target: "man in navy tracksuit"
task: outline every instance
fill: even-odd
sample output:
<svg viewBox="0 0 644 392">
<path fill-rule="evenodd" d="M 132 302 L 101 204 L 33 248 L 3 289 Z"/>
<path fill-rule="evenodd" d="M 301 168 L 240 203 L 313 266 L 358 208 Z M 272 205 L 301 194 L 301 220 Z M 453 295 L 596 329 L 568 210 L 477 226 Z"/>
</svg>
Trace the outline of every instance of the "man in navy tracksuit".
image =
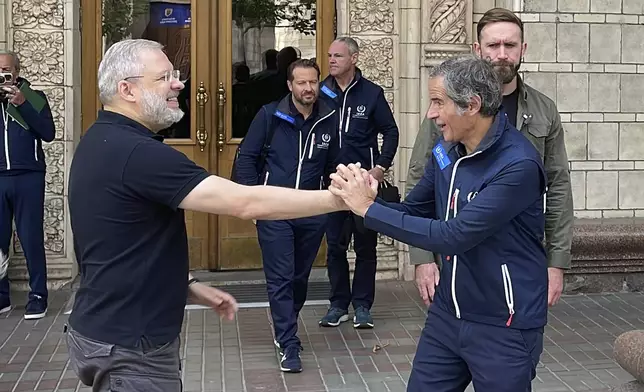
<svg viewBox="0 0 644 392">
<path fill-rule="evenodd" d="M 547 180 L 538 151 L 508 120 L 500 109 L 502 100 L 501 85 L 492 65 L 485 60 L 471 56 L 447 61 L 431 70 L 429 86 L 431 104 L 427 115 L 441 128 L 442 136 L 434 147 L 423 177 L 401 204 L 375 203 L 375 180 L 366 181 L 359 169 L 340 166 L 338 170 L 347 181 L 333 173 L 331 191 L 340 195 L 354 212 L 365 217 L 365 226 L 413 246 L 441 254 L 443 266 L 438 287 L 419 341 L 407 391 L 463 392 L 472 380 L 477 392 L 529 392 L 543 346 L 543 329 L 547 321 L 547 260 L 544 245 L 544 202 Z"/>
<path fill-rule="evenodd" d="M 338 152 L 337 121 L 334 110 L 318 99 L 319 89 L 319 68 L 313 61 L 300 59 L 291 64 L 287 72 L 288 84 L 291 93 L 281 100 L 264 106 L 255 117 L 241 146 L 235 166 L 237 181 L 245 185 L 256 185 L 261 184 L 307 190 L 327 189 L 328 185 L 328 174 L 335 171 L 334 161 Z M 288 220 L 268 221 L 257 221 L 258 240 L 260 244 L 275 335 L 275 342 L 281 353 L 280 367 L 283 372 L 300 372 L 302 368 L 300 356 L 301 343 L 297 335 L 297 320 L 306 298 L 309 275 L 323 237 L 327 219 L 327 214 L 312 217 Z M 263 147 L 267 141 L 268 147 L 264 166 L 258 166 Z M 267 140 L 272 128 L 273 134 L 271 140 Z"/>
<path fill-rule="evenodd" d="M 11 82 L 0 87 L 0 108 L 3 120 L 0 142 L 0 251 L 8 255 L 12 232 L 12 223 L 14 216 L 18 235 L 25 254 L 29 275 L 30 292 L 24 319 L 38 319 L 44 317 L 46 313 L 48 296 L 46 263 L 44 245 L 43 218 L 46 164 L 42 146 L 42 142 L 51 142 L 55 136 L 55 128 L 51 111 L 44 93 L 30 89 L 28 81 L 19 77 L 20 64 L 17 55 L 12 52 L 2 52 L 0 56 L 0 73 L 12 75 Z M 0 282 L 0 313 L 8 312 L 11 308 L 9 279 L 5 276 Z"/>
<path fill-rule="evenodd" d="M 339 121 L 338 135 L 341 149 L 338 162 L 345 164 L 358 162 L 380 182 L 384 182 L 384 175 L 391 165 L 398 146 L 399 134 L 398 129 L 382 88 L 363 77 L 356 65 L 358 60 L 359 48 L 355 40 L 344 36 L 334 41 L 329 48 L 329 75 L 323 82 L 320 97 L 337 110 Z M 319 322 L 321 326 L 336 326 L 349 319 L 348 312 L 349 305 L 354 305 L 354 328 L 372 328 L 374 324 L 370 311 L 374 301 L 375 291 L 377 232 L 364 228 L 362 219 L 347 211 L 330 214 L 326 234 L 328 248 L 327 265 L 331 287 L 330 300 L 330 307 L 327 313 Z M 353 234 L 356 257 L 353 284 L 351 287 L 347 251 Z M 382 151 L 378 150 L 378 133 L 383 135 Z"/>
</svg>

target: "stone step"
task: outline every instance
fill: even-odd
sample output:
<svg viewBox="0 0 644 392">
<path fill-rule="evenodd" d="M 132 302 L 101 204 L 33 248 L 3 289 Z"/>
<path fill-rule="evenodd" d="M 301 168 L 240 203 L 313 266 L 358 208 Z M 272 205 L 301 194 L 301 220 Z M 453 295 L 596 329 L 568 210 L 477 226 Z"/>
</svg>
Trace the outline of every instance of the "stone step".
<svg viewBox="0 0 644 392">
<path fill-rule="evenodd" d="M 47 285 L 49 290 L 56 290 L 61 288 L 72 281 L 73 268 L 71 264 L 55 264 L 48 263 L 47 268 Z M 29 275 L 25 264 L 20 265 L 13 265 L 9 267 L 8 274 L 11 284 L 12 290 L 25 291 L 29 290 L 29 285 L 28 283 Z"/>
</svg>

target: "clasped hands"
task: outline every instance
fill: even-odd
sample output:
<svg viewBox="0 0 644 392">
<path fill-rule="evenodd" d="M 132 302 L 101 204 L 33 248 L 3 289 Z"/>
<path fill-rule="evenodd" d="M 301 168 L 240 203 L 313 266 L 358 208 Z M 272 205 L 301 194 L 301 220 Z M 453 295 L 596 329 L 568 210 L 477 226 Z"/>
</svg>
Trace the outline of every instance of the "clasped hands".
<svg viewBox="0 0 644 392">
<path fill-rule="evenodd" d="M 355 214 L 364 217 L 369 207 L 373 204 L 378 192 L 379 181 L 365 169 L 361 168 L 359 163 L 346 166 L 342 164 L 337 166 L 337 172 L 330 175 L 331 183 L 329 190 L 332 194 L 342 199 L 348 208 Z"/>
</svg>

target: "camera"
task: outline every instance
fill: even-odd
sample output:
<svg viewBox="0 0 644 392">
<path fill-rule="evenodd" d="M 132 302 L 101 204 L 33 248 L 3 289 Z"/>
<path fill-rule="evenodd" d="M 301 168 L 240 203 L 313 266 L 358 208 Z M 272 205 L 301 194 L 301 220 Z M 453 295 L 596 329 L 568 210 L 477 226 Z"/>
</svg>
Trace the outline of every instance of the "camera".
<svg viewBox="0 0 644 392">
<path fill-rule="evenodd" d="M 0 101 L 3 101 L 7 99 L 6 95 L 7 93 L 3 88 L 3 87 L 12 85 L 14 81 L 13 78 L 13 74 L 9 72 L 0 72 Z"/>
<path fill-rule="evenodd" d="M 0 85 L 9 85 L 13 84 L 13 77 L 12 73 L 8 72 L 0 72 Z"/>
</svg>

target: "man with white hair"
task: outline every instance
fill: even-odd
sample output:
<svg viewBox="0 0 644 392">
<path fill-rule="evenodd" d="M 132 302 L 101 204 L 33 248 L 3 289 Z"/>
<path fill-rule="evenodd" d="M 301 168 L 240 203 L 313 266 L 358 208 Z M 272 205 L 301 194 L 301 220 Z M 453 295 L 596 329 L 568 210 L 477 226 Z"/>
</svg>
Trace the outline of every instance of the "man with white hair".
<svg viewBox="0 0 644 392">
<path fill-rule="evenodd" d="M 186 300 L 211 307 L 230 321 L 238 308 L 235 299 L 220 290 L 201 284 L 189 274 L 188 249 L 184 210 L 231 215 L 244 219 L 290 219 L 318 215 L 345 209 L 346 205 L 327 190 L 305 191 L 284 188 L 243 186 L 210 174 L 173 148 L 163 143 L 157 132 L 180 120 L 184 114 L 178 107 L 177 95 L 184 86 L 158 42 L 136 39 L 116 43 L 105 53 L 98 72 L 100 98 L 104 107 L 77 147 L 70 171 L 69 190 L 69 208 L 75 248 L 80 268 L 80 284 L 66 331 L 71 366 L 84 384 L 92 387 L 93 391 L 181 391 L 179 339 Z"/>
<path fill-rule="evenodd" d="M 20 60 L 17 54 L 10 51 L 0 50 L 0 109 L 3 121 L 0 133 L 0 252 L 4 253 L 7 268 L 14 221 L 26 259 L 30 290 L 25 308 L 24 319 L 31 320 L 43 318 L 46 314 L 48 299 L 46 258 L 44 243 L 43 220 L 46 164 L 42 144 L 53 141 L 55 136 L 55 128 L 50 107 L 45 94 L 41 91 L 31 89 L 29 81 L 20 76 Z M 0 314 L 11 311 L 10 284 L 8 276 L 0 273 Z"/>
</svg>

